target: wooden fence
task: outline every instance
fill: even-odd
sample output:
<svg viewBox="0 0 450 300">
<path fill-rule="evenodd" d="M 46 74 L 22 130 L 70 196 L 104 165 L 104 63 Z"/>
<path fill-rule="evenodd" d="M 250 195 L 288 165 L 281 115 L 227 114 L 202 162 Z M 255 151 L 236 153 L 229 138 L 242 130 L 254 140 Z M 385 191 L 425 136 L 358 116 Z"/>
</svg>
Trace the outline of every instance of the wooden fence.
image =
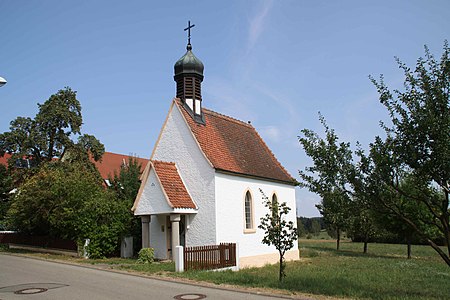
<svg viewBox="0 0 450 300">
<path fill-rule="evenodd" d="M 77 251 L 77 243 L 69 240 L 64 240 L 47 236 L 33 236 L 21 234 L 13 232 L 0 232 L 0 244 L 13 244 L 30 246 L 46 248 L 60 249 L 62 250 Z"/>
<path fill-rule="evenodd" d="M 214 245 L 191 247 L 185 247 L 184 252 L 184 270 L 198 270 L 217 269 L 229 267 L 232 267 L 236 265 L 236 243 L 222 243 L 218 245 Z"/>
</svg>

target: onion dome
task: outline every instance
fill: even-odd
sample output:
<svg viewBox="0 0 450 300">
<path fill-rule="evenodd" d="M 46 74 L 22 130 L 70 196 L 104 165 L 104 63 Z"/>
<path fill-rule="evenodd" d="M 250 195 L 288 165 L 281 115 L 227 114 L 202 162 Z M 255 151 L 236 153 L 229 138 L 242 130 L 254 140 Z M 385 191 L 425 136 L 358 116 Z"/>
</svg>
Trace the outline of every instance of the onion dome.
<svg viewBox="0 0 450 300">
<path fill-rule="evenodd" d="M 203 63 L 193 54 L 191 44 L 188 44 L 186 48 L 187 52 L 175 63 L 174 68 L 175 76 L 173 77 L 177 77 L 184 74 L 186 75 L 190 74 L 191 75 L 195 75 L 193 74 L 200 76 L 202 80 L 203 79 L 203 75 L 204 67 Z"/>
</svg>

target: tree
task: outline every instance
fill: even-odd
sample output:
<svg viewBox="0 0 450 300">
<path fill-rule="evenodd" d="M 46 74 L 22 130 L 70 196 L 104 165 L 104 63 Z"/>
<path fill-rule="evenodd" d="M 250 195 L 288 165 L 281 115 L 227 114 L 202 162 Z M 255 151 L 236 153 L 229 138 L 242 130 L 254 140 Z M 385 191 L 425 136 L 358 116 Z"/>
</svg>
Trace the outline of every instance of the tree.
<svg viewBox="0 0 450 300">
<path fill-rule="evenodd" d="M 127 207 L 131 208 L 139 190 L 141 182 L 140 178 L 142 167 L 136 157 L 129 157 L 127 164 L 121 167 L 119 173 L 115 172 L 114 177 L 109 179 L 111 183 L 111 189 L 115 192 L 118 199 L 124 203 Z M 124 234 L 133 236 L 134 249 L 138 251 L 141 246 L 141 222 L 139 218 L 136 218 L 130 209 L 127 210 L 126 217 L 125 230 Z"/>
<path fill-rule="evenodd" d="M 6 226 L 4 218 L 5 218 L 6 213 L 9 208 L 10 202 L 10 198 L 11 194 L 10 193 L 13 189 L 13 182 L 12 177 L 9 171 L 4 165 L 0 164 L 0 230 L 4 230 Z"/>
<path fill-rule="evenodd" d="M 318 220 L 316 219 L 312 219 L 311 224 L 311 233 L 316 236 L 320 235 L 321 227 Z"/>
<path fill-rule="evenodd" d="M 397 62 L 405 77 L 404 84 L 404 91 L 395 90 L 391 92 L 384 82 L 383 75 L 378 81 L 370 77 L 380 96 L 380 102 L 388 109 L 393 126 L 382 124 L 386 132 L 386 138 L 377 137 L 371 145 L 368 157 L 360 156 L 367 161 L 363 167 L 368 182 L 374 189 L 382 187 L 386 191 L 384 196 L 379 198 L 380 204 L 405 222 L 427 241 L 450 267 L 450 228 L 449 224 L 450 158 L 450 49 L 446 40 L 440 62 L 436 60 L 425 45 L 425 58 L 418 58 L 414 72 L 397 58 Z M 400 209 L 397 201 L 398 195 L 402 195 L 406 201 L 425 207 L 428 212 L 425 218 L 414 218 Z M 421 227 L 420 222 L 424 222 L 432 226 L 441 233 L 447 248 L 445 253 L 433 240 L 432 235 Z M 413 174 L 414 183 L 416 187 L 413 193 L 400 185 L 401 180 L 409 173 Z"/>
<path fill-rule="evenodd" d="M 76 97 L 76 92 L 67 87 L 59 91 L 42 104 L 38 104 L 39 110 L 34 119 L 27 117 L 18 117 L 10 123 L 10 131 L 0 134 L 0 157 L 7 153 L 13 154 L 9 160 L 10 166 L 14 165 L 17 160 L 30 159 L 35 166 L 39 165 L 43 162 L 50 161 L 54 158 L 62 159 L 68 149 L 76 147 L 88 147 L 92 152 L 94 159 L 99 160 L 104 151 L 103 145 L 94 137 L 85 135 L 80 137 L 78 145 L 76 146 L 70 136 L 80 134 L 82 122 L 81 107 L 80 103 Z"/>
<path fill-rule="evenodd" d="M 306 236 L 306 230 L 304 225 L 301 219 L 299 218 L 297 218 L 297 229 L 298 237 L 302 237 Z"/>
<path fill-rule="evenodd" d="M 66 162 L 56 161 L 45 164 L 21 186 L 13 199 L 7 214 L 10 227 L 24 233 L 35 235 L 45 235 L 78 241 L 82 243 L 84 239 L 90 239 L 88 250 L 91 258 L 102 257 L 111 253 L 118 247 L 119 238 L 123 233 L 129 207 L 122 202 L 117 200 L 114 193 L 103 188 L 101 177 L 97 170 L 93 170 L 80 162 Z"/>
<path fill-rule="evenodd" d="M 316 133 L 308 129 L 304 129 L 300 132 L 304 135 L 299 137 L 299 141 L 302 145 L 306 153 L 313 161 L 314 166 L 305 168 L 305 171 L 300 170 L 299 173 L 301 180 L 299 184 L 322 197 L 322 203 L 316 206 L 324 218 L 325 223 L 336 230 L 336 234 L 337 238 L 336 243 L 337 250 L 339 250 L 340 242 L 340 232 L 348 226 L 348 222 L 351 216 L 349 208 L 351 204 L 348 187 L 349 179 L 348 181 L 349 174 L 353 168 L 352 161 L 352 153 L 349 143 L 339 142 L 339 139 L 334 130 L 328 127 L 323 116 L 319 114 L 319 118 L 325 130 L 325 139 L 323 139 Z"/>
<path fill-rule="evenodd" d="M 284 256 L 286 252 L 294 247 L 294 242 L 298 239 L 297 231 L 292 221 L 286 222 L 285 217 L 291 209 L 287 206 L 286 202 L 280 203 L 277 201 L 273 201 L 267 197 L 261 189 L 260 190 L 265 206 L 270 210 L 265 216 L 261 218 L 261 224 L 257 227 L 265 231 L 262 243 L 269 246 L 274 245 L 279 254 L 279 282 L 281 283 L 286 274 L 285 273 L 285 266 Z"/>
<path fill-rule="evenodd" d="M 371 239 L 376 236 L 378 232 L 375 220 L 374 211 L 364 205 L 359 205 L 355 206 L 356 210 L 353 212 L 353 216 L 350 220 L 347 230 L 347 235 L 354 241 L 363 241 L 363 253 L 367 254 L 368 250 L 368 244 Z"/>
</svg>

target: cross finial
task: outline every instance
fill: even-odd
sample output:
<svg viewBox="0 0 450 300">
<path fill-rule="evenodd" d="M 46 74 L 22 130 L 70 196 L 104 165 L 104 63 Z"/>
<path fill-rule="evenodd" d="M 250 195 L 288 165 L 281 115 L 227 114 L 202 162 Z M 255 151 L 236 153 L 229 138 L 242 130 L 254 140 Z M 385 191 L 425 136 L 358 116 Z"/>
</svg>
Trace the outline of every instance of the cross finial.
<svg viewBox="0 0 450 300">
<path fill-rule="evenodd" d="M 196 25 L 194 24 L 191 25 L 190 20 L 188 22 L 188 27 L 184 29 L 184 31 L 188 31 L 188 45 L 190 45 L 190 40 L 191 36 L 190 29 L 194 27 Z"/>
</svg>

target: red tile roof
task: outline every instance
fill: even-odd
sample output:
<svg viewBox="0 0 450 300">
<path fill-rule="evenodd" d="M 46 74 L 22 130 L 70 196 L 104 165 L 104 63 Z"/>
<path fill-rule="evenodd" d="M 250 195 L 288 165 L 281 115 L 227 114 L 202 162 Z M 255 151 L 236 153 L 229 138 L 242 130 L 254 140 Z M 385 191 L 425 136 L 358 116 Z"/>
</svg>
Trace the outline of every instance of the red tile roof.
<svg viewBox="0 0 450 300">
<path fill-rule="evenodd" d="M 290 183 L 294 182 L 292 177 L 278 161 L 257 132 L 254 127 L 249 124 L 215 112 L 207 109 L 202 109 L 205 120 L 205 125 L 197 123 L 189 114 L 179 100 L 174 100 L 182 112 L 190 128 L 205 154 L 216 170 L 220 170 L 235 173 L 246 176 L 258 177 L 266 179 Z"/>
<path fill-rule="evenodd" d="M 101 175 L 103 179 L 108 179 L 109 176 L 112 177 L 114 176 L 114 171 L 119 172 L 121 167 L 124 162 L 128 163 L 130 155 L 125 155 L 108 152 L 105 152 L 102 157 L 102 159 L 100 162 L 96 162 L 91 159 L 91 161 L 95 164 Z M 150 159 L 136 158 L 141 165 L 141 170 L 143 170 Z M 6 153 L 3 157 L 0 157 L 0 164 L 7 165 L 7 160 L 12 156 Z"/>
<path fill-rule="evenodd" d="M 0 164 L 7 166 L 8 166 L 8 160 L 11 156 L 10 154 L 6 153 L 5 154 L 3 157 L 0 157 Z"/>
<path fill-rule="evenodd" d="M 152 165 L 160 181 L 165 192 L 169 199 L 168 199 L 171 204 L 173 208 L 186 208 L 195 209 L 197 208 L 190 196 L 184 184 L 179 175 L 176 165 L 172 162 L 152 161 Z"/>
<path fill-rule="evenodd" d="M 124 163 L 128 165 L 130 155 L 125 155 L 108 152 L 105 152 L 102 157 L 101 162 L 96 162 L 92 160 L 101 174 L 102 178 L 107 179 L 114 176 L 114 171 L 119 172 L 121 167 Z M 144 169 L 149 160 L 150 159 L 146 159 L 140 158 L 135 157 L 141 165 L 141 171 Z"/>
</svg>

